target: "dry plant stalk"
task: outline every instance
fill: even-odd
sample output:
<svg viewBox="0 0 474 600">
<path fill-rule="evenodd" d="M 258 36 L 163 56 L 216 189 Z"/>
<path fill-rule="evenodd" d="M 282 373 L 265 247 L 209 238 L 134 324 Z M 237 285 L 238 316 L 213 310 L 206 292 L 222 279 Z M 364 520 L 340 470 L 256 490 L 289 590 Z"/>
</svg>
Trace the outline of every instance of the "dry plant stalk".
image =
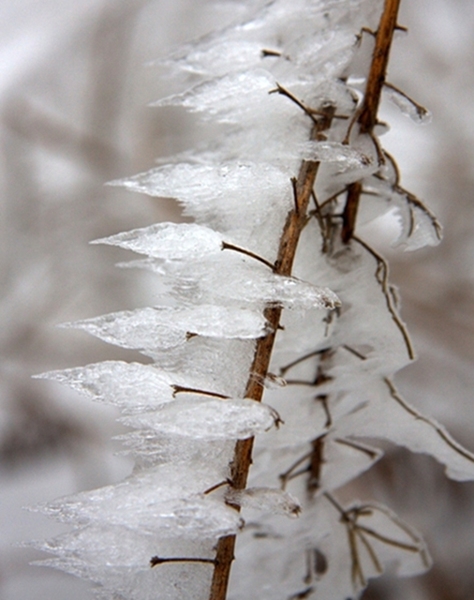
<svg viewBox="0 0 474 600">
<path fill-rule="evenodd" d="M 403 226 L 398 242 L 412 249 L 440 242 L 440 226 L 425 205 L 401 187 L 396 162 L 382 149 L 375 130 L 400 0 L 355 0 L 335 3 L 328 0 L 277 0 L 250 7 L 246 20 L 203 38 L 172 56 L 169 63 L 176 72 L 202 77 L 192 88 L 157 103 L 184 107 L 228 127 L 220 140 L 198 152 L 185 153 L 148 172 L 116 183 L 153 196 L 176 196 L 196 223 L 160 223 L 100 240 L 148 256 L 131 264 L 154 271 L 171 290 L 162 306 L 115 313 L 71 324 L 116 345 L 137 349 L 154 361 L 150 364 L 111 361 L 45 374 L 45 378 L 63 382 L 97 400 L 117 405 L 124 413 L 123 422 L 136 430 L 122 437 L 137 458 L 137 469 L 122 483 L 47 504 L 42 510 L 77 526 L 74 531 L 39 547 L 59 555 L 45 563 L 92 579 L 115 597 L 147 600 L 159 593 L 160 600 L 226 600 L 231 571 L 237 568 L 235 598 L 343 600 L 358 596 L 370 577 L 380 576 L 386 564 L 397 563 L 401 574 L 417 574 L 429 568 L 430 561 L 421 536 L 386 507 L 373 503 L 341 505 L 334 492 L 371 467 L 383 454 L 364 439 L 388 439 L 413 451 L 429 453 L 445 466 L 448 476 L 458 480 L 474 479 L 474 456 L 455 442 L 441 425 L 422 415 L 401 398 L 391 379 L 394 373 L 415 358 L 409 336 L 399 316 L 397 294 L 389 283 L 387 262 L 355 230 L 361 210 L 366 221 L 396 207 Z M 373 50 L 358 67 L 357 59 L 374 37 Z M 412 102 L 417 118 L 425 112 Z M 390 91 L 409 98 L 390 83 Z M 361 90 L 361 68 L 367 81 Z"/>
<path fill-rule="evenodd" d="M 367 133 L 371 135 L 376 122 L 378 109 L 386 74 L 393 35 L 397 25 L 397 19 L 400 0 L 386 0 L 376 35 L 375 44 L 362 107 L 357 118 L 361 133 Z M 291 275 L 293 263 L 301 232 L 306 224 L 308 207 L 320 163 L 303 161 L 298 176 L 295 194 L 295 208 L 289 214 L 282 233 L 276 265 L 276 273 L 283 275 Z M 210 600 L 225 600 L 226 596 L 231 566 L 234 556 L 235 536 L 229 536 L 218 541 Z M 267 377 L 273 347 L 282 309 L 267 309 L 265 315 L 272 328 L 273 332 L 257 342 L 251 373 L 255 373 L 263 380 Z M 236 489 L 246 488 L 248 474 L 252 460 L 253 438 L 237 443 L 231 470 L 231 486 Z M 358 205 L 362 189 L 360 181 L 349 185 L 343 216 L 342 238 L 345 243 L 349 243 L 354 233 Z M 325 116 L 321 116 L 313 127 L 310 139 L 321 141 L 325 138 L 320 134 L 329 128 L 335 110 L 331 107 Z M 264 391 L 263 385 L 253 377 L 249 377 L 245 397 L 260 402 Z M 319 470 L 318 462 L 312 466 L 312 474 Z"/>
</svg>

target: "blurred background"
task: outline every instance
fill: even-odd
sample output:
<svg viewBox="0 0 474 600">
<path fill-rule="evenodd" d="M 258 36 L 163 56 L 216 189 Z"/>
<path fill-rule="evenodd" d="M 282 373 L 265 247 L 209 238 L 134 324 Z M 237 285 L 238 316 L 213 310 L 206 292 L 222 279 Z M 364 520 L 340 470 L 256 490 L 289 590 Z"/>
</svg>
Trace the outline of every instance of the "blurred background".
<svg viewBox="0 0 474 600">
<path fill-rule="evenodd" d="M 148 65 L 178 45 L 227 22 L 243 3 L 230 0 L 219 5 L 189 0 L 82 0 L 74 4 L 56 0 L 2 0 L 0 8 L 0 600 L 79 600 L 89 597 L 89 584 L 52 570 L 29 566 L 30 561 L 45 557 L 38 552 L 16 546 L 20 541 L 50 537 L 62 530 L 59 525 L 21 507 L 117 481 L 128 473 L 132 465 L 110 438 L 120 432 L 113 409 L 96 405 L 59 386 L 30 378 L 36 373 L 133 355 L 77 331 L 55 328 L 57 324 L 153 302 L 153 285 L 146 274 L 113 267 L 127 255 L 115 248 L 87 245 L 92 239 L 162 220 L 179 220 L 179 211 L 173 200 L 158 200 L 103 186 L 105 182 L 151 168 L 156 158 L 172 154 L 193 145 L 192 120 L 176 108 L 152 109 L 146 105 L 174 90 L 162 67 Z M 412 253 L 394 252 L 372 228 L 378 244 L 391 261 L 392 281 L 400 287 L 404 315 L 420 359 L 397 375 L 397 383 L 408 401 L 443 423 L 458 440 L 474 451 L 474 203 L 473 198 L 474 160 L 474 3 L 456 0 L 407 1 L 402 3 L 400 23 L 409 27 L 410 35 L 400 35 L 392 52 L 389 80 L 433 112 L 432 124 L 418 127 L 386 102 L 381 113 L 393 129 L 382 141 L 400 164 L 403 185 L 428 203 L 444 225 L 445 237 L 441 246 Z M 399 581 L 386 576 L 370 585 L 363 599 L 468 600 L 474 598 L 474 535 L 474 484 L 455 484 L 445 479 L 441 468 L 430 459 L 390 448 L 385 459 L 357 482 L 357 495 L 385 502 L 425 534 L 435 561 L 435 569 L 419 579 Z"/>
</svg>

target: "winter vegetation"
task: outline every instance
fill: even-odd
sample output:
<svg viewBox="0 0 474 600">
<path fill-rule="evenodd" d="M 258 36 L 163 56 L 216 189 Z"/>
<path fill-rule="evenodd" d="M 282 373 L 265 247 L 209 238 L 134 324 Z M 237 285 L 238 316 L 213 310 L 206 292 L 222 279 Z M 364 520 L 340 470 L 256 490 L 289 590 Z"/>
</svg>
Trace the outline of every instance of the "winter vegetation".
<svg viewBox="0 0 474 600">
<path fill-rule="evenodd" d="M 415 349 L 401 315 L 398 291 L 390 284 L 388 265 L 379 248 L 381 236 L 399 252 L 438 245 L 442 227 L 427 205 L 405 188 L 395 159 L 384 147 L 385 125 L 378 114 L 382 93 L 415 122 L 426 122 L 430 114 L 386 76 L 390 51 L 405 29 L 398 24 L 398 0 L 305 0 L 253 1 L 241 5 L 225 26 L 177 49 L 160 65 L 173 75 L 178 90 L 155 103 L 160 109 L 196 113 L 200 139 L 194 146 L 159 160 L 156 168 L 111 184 L 158 198 L 176 198 L 188 222 L 165 221 L 98 238 L 95 243 L 123 248 L 145 257 L 119 265 L 150 273 L 159 291 L 152 305 L 69 322 L 63 327 L 82 330 L 127 351 L 116 358 L 44 373 L 39 378 L 62 383 L 96 402 L 117 407 L 124 430 L 119 438 L 136 465 L 122 481 L 41 504 L 36 509 L 68 526 L 63 533 L 29 545 L 54 556 L 40 562 L 94 582 L 97 597 L 120 599 L 329 599 L 360 598 L 369 581 L 385 572 L 402 576 L 421 574 L 432 565 L 422 534 L 387 504 L 367 497 L 371 473 L 394 451 L 386 442 L 435 459 L 454 482 L 474 480 L 474 455 L 454 439 L 444 426 L 402 395 L 394 381 L 395 373 L 415 360 Z"/>
</svg>

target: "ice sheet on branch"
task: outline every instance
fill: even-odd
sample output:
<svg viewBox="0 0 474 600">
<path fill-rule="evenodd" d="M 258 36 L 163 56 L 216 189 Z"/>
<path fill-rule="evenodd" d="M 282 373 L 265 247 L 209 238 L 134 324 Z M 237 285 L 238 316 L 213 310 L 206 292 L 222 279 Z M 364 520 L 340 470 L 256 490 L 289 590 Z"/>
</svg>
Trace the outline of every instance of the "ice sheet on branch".
<svg viewBox="0 0 474 600">
<path fill-rule="evenodd" d="M 402 246 L 407 251 L 413 251 L 428 246 L 435 246 L 439 244 L 442 238 L 442 230 L 441 226 L 434 215 L 418 200 L 411 194 L 400 188 L 395 190 L 392 196 L 392 201 L 397 207 L 401 222 L 402 230 L 399 237 L 394 244 L 394 246 Z"/>
<path fill-rule="evenodd" d="M 219 76 L 237 70 L 249 70 L 261 64 L 275 63 L 275 57 L 261 52 L 264 50 L 282 53 L 284 62 L 290 61 L 293 71 L 305 64 L 305 74 L 311 70 L 305 59 L 304 52 L 299 49 L 305 39 L 316 31 L 318 38 L 324 37 L 324 42 L 307 44 L 311 47 L 310 58 L 317 59 L 320 67 L 331 61 L 340 48 L 342 39 L 347 32 L 347 28 L 338 26 L 338 21 L 341 16 L 345 16 L 346 10 L 342 9 L 339 2 L 314 3 L 300 0 L 292 3 L 290 7 L 283 2 L 275 3 L 270 7 L 266 5 L 257 10 L 249 20 L 205 36 L 192 44 L 187 44 L 163 62 L 172 69 L 207 76 Z M 353 35 L 346 45 L 354 47 Z M 333 40 L 327 38 L 336 30 Z M 312 70 L 314 76 L 319 70 Z"/>
<path fill-rule="evenodd" d="M 268 236 L 280 229 L 292 204 L 291 172 L 288 168 L 262 161 L 256 162 L 248 162 L 240 160 L 224 160 L 218 155 L 207 156 L 203 160 L 197 153 L 193 158 L 189 157 L 186 162 L 163 165 L 130 178 L 112 182 L 112 185 L 121 185 L 132 191 L 142 192 L 155 197 L 175 197 L 185 206 L 185 214 L 193 216 L 199 221 L 221 231 L 235 230 L 240 233 L 240 244 L 251 240 L 255 245 L 255 228 L 265 228 L 269 222 L 268 235 L 263 236 L 266 246 L 274 247 L 274 242 L 269 244 Z"/>
<path fill-rule="evenodd" d="M 202 113 L 204 119 L 215 119 L 219 122 L 237 124 L 241 123 L 243 119 L 255 118 L 255 113 L 259 114 L 263 109 L 270 110 L 275 109 L 275 100 L 267 93 L 274 88 L 274 77 L 267 71 L 263 69 L 256 69 L 250 72 L 245 71 L 222 76 L 222 77 L 201 83 L 183 93 L 167 97 L 153 103 L 152 106 L 162 107 L 167 106 L 181 106 L 193 112 Z M 276 102 L 276 109 L 278 110 L 280 103 L 288 110 L 288 103 Z"/>
<path fill-rule="evenodd" d="M 167 464 L 132 475 L 121 483 L 59 499 L 35 509 L 64 522 L 71 522 L 77 525 L 93 523 L 125 526 L 138 531 L 151 533 L 159 531 L 164 535 L 176 527 L 188 536 L 193 537 L 200 536 L 204 538 L 222 535 L 225 529 L 232 529 L 234 533 L 240 527 L 241 521 L 236 511 L 226 506 L 221 500 L 202 494 L 205 490 L 225 478 L 227 470 L 213 461 L 209 461 L 206 466 L 197 460 L 186 464 Z"/>
<path fill-rule="evenodd" d="M 335 490 L 356 478 L 374 465 L 382 456 L 383 452 L 380 450 L 359 442 L 355 442 L 337 436 L 337 425 L 334 433 L 329 435 L 323 440 L 321 470 L 319 486 L 319 492 L 330 491 Z"/>
<path fill-rule="evenodd" d="M 74 575 L 87 578 L 101 585 L 104 589 L 94 589 L 95 596 L 103 598 L 127 598 L 127 600 L 149 600 L 156 595 L 156 589 L 160 589 L 160 597 L 164 600 L 175 600 L 177 596 L 198 600 L 208 592 L 212 570 L 210 565 L 183 563 L 165 565 L 162 569 L 150 568 L 150 559 L 154 556 L 191 556 L 204 558 L 213 556 L 215 541 L 206 539 L 199 540 L 180 537 L 167 537 L 132 530 L 128 527 L 95 524 L 80 528 L 59 536 L 45 543 L 31 544 L 37 549 L 54 554 L 59 557 L 34 563 L 60 569 Z"/>
<path fill-rule="evenodd" d="M 386 165 L 387 171 L 383 178 L 371 177 L 364 184 L 365 197 L 363 202 L 369 206 L 364 208 L 363 218 L 367 222 L 391 210 L 395 209 L 401 228 L 398 238 L 392 243 L 393 247 L 402 246 L 405 251 L 413 251 L 428 246 L 435 246 L 439 244 L 442 238 L 442 228 L 435 215 L 414 195 L 399 186 L 398 181 L 398 173 L 394 172 L 390 162 Z"/>
<path fill-rule="evenodd" d="M 105 341 L 122 347 L 139 349 L 170 348 L 185 344 L 190 334 L 220 338 L 252 339 L 261 337 L 268 333 L 267 323 L 262 315 L 256 311 L 212 305 L 201 305 L 188 308 L 152 307 L 114 313 L 71 323 L 66 323 L 61 327 L 69 327 L 83 330 Z"/>
<path fill-rule="evenodd" d="M 254 487 L 256 488 L 248 488 L 244 490 L 235 490 L 231 488 L 226 492 L 225 497 L 226 501 L 244 508 L 256 509 L 260 511 L 283 515 L 292 518 L 297 517 L 301 511 L 301 505 L 298 499 L 291 494 L 280 489 L 274 488 Z"/>
<path fill-rule="evenodd" d="M 269 430 L 279 422 L 274 410 L 267 405 L 247 399 L 221 399 L 207 398 L 197 395 L 185 394 L 191 398 L 183 399 L 179 398 L 174 403 L 165 405 L 154 412 L 135 415 L 121 419 L 124 424 L 137 428 L 148 429 L 160 434 L 190 437 L 197 439 L 221 440 L 228 439 L 245 439 Z"/>
<path fill-rule="evenodd" d="M 132 250 L 140 254 L 144 254 L 152 257 L 167 260 L 196 261 L 213 254 L 221 253 L 223 239 L 222 235 L 210 228 L 192 223 L 158 223 L 150 226 L 121 233 L 97 240 L 91 243 L 113 245 Z"/>
<path fill-rule="evenodd" d="M 339 355 L 346 353 L 347 374 L 360 370 L 362 377 L 371 372 L 389 376 L 410 362 L 413 351 L 404 323 L 399 317 L 396 293 L 388 282 L 386 264 L 383 259 L 363 245 L 363 241 L 356 237 L 350 245 L 344 245 L 335 238 L 333 251 L 330 257 L 318 254 L 318 246 L 322 242 L 315 219 L 305 228 L 295 261 L 294 273 L 308 281 L 314 281 L 315 275 L 338 294 L 342 304 L 341 309 L 328 315 L 322 333 L 311 340 L 305 332 L 309 329 L 316 331 L 315 324 L 306 319 L 297 322 L 292 313 L 285 314 L 283 324 L 292 328 L 292 332 L 281 331 L 281 337 L 288 350 L 295 348 L 294 360 L 298 358 L 297 349 L 298 340 L 312 342 L 313 346 L 301 347 L 301 355 L 319 348 L 337 349 L 338 363 L 342 367 L 337 376 L 343 376 L 342 360 Z M 351 351 L 362 345 L 366 349 L 359 357 Z"/>
<path fill-rule="evenodd" d="M 383 88 L 386 94 L 392 103 L 396 105 L 404 115 L 408 117 L 418 124 L 427 124 L 431 122 L 432 116 L 430 111 L 413 100 L 400 90 L 390 85 Z"/>
<path fill-rule="evenodd" d="M 198 440 L 193 438 L 177 437 L 173 435 L 156 434 L 153 430 L 147 429 L 145 430 L 133 431 L 116 437 L 127 449 L 124 453 L 131 453 L 139 458 L 139 464 L 145 468 L 167 463 L 178 464 L 197 461 L 212 462 L 223 464 L 230 464 L 235 448 L 235 440 L 210 440 L 206 439 Z"/>
<path fill-rule="evenodd" d="M 331 162 L 338 163 L 342 171 L 366 167 L 372 164 L 372 157 L 365 154 L 350 146 L 337 142 L 327 141 L 311 142 L 303 143 L 300 147 L 303 159 L 322 162 Z"/>
<path fill-rule="evenodd" d="M 338 298 L 329 288 L 316 286 L 292 277 L 286 277 L 275 274 L 266 266 L 262 266 L 251 258 L 242 259 L 238 251 L 239 259 L 235 260 L 222 256 L 213 262 L 209 260 L 187 265 L 168 266 L 153 260 L 133 261 L 129 263 L 123 263 L 119 266 L 144 268 L 170 277 L 176 293 L 180 298 L 199 299 L 206 302 L 214 301 L 221 302 L 223 298 L 239 301 L 244 304 L 253 303 L 270 306 L 280 306 L 286 308 L 305 310 L 315 308 L 331 310 L 341 305 Z M 227 249 L 226 254 L 233 252 Z"/>
<path fill-rule="evenodd" d="M 310 441 L 327 431 L 327 415 L 322 403 L 315 399 L 316 393 L 308 387 L 291 386 L 287 388 L 267 390 L 265 398 L 277 411 L 284 423 L 279 429 L 270 430 L 261 441 L 256 440 L 257 446 L 269 449 L 278 448 L 287 448 L 300 445 Z"/>
<path fill-rule="evenodd" d="M 428 454 L 445 466 L 446 475 L 452 479 L 460 481 L 474 480 L 474 454 L 464 448 L 452 438 L 445 428 L 435 421 L 424 416 L 411 406 L 402 398 L 389 380 L 381 380 L 372 382 L 371 387 L 365 390 L 366 404 L 362 405 L 358 410 L 339 421 L 338 426 L 339 431 L 350 437 L 363 437 L 385 439 L 407 448 L 413 452 Z"/>
<path fill-rule="evenodd" d="M 230 595 L 237 600 L 245 600 L 256 595 L 263 600 L 273 600 L 280 597 L 294 599 L 315 596 L 323 600 L 344 600 L 357 597 L 366 584 L 368 579 L 380 576 L 385 568 L 403 575 L 411 575 L 424 572 L 429 567 L 430 561 L 423 541 L 417 532 L 405 524 L 392 512 L 380 505 L 353 505 L 345 508 L 349 523 L 342 518 L 341 513 L 323 496 L 305 507 L 299 519 L 295 521 L 270 519 L 263 520 L 244 530 L 239 539 L 234 570 L 234 587 L 231 582 Z M 272 573 L 271 579 L 261 575 Z"/>
<path fill-rule="evenodd" d="M 424 543 L 420 535 L 384 506 L 375 504 L 354 504 L 344 509 L 347 520 L 341 518 L 341 514 L 333 507 L 327 507 L 328 501 L 325 497 L 321 499 L 310 511 L 317 521 L 313 525 L 320 535 L 320 542 L 314 545 L 327 557 L 327 569 L 317 583 L 318 595 L 325 600 L 352 598 L 359 591 L 364 588 L 368 580 L 380 576 L 386 568 L 401 576 L 415 575 L 425 572 L 429 567 L 431 562 Z M 329 532 L 327 536 L 321 535 L 325 530 Z"/>
<path fill-rule="evenodd" d="M 73 389 L 90 397 L 94 400 L 114 405 L 128 412 L 150 410 L 165 403 L 173 401 L 173 385 L 177 380 L 156 366 L 137 363 L 128 363 L 121 361 L 105 361 L 100 363 L 92 364 L 86 366 L 48 372 L 36 377 L 59 382 L 69 386 Z M 180 384 L 184 385 L 182 379 Z"/>
</svg>

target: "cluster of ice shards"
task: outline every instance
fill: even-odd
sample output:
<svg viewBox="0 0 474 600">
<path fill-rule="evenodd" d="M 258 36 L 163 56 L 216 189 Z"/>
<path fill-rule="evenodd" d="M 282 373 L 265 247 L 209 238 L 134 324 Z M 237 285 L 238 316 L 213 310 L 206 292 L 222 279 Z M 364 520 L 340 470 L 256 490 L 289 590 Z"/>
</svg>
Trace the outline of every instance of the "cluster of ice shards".
<svg viewBox="0 0 474 600">
<path fill-rule="evenodd" d="M 97 401 L 116 405 L 122 413 L 121 421 L 132 429 L 120 439 L 137 460 L 134 473 L 121 483 L 55 501 L 39 508 L 45 513 L 73 525 L 73 531 L 36 546 L 57 556 L 43 562 L 98 583 L 98 597 L 131 600 L 171 599 L 208 600 L 217 539 L 239 533 L 236 562 L 230 588 L 231 598 L 307 598 L 315 593 L 320 600 L 342 600 L 356 596 L 367 580 L 392 564 L 404 575 L 426 570 L 430 560 L 418 535 L 387 509 L 374 505 L 340 506 L 332 493 L 371 467 L 383 454 L 363 438 L 388 440 L 435 457 L 455 480 L 474 479 L 474 457 L 457 444 L 441 426 L 420 414 L 400 397 L 390 378 L 414 357 L 384 260 L 356 235 L 348 245 L 340 242 L 340 197 L 350 183 L 361 182 L 364 201 L 359 213 L 365 221 L 396 208 L 402 227 L 398 242 L 411 250 L 440 241 L 440 225 L 423 204 L 401 187 L 394 162 L 369 135 L 360 135 L 353 122 L 363 94 L 359 87 L 367 76 L 369 54 L 357 35 L 364 26 L 375 30 L 381 3 L 375 0 L 256 0 L 238 8 L 247 17 L 174 53 L 165 64 L 190 87 L 155 104 L 178 106 L 220 126 L 221 136 L 199 151 L 186 151 L 149 171 L 112 184 L 157 197 L 175 197 L 195 223 L 161 223 L 104 238 L 95 242 L 119 246 L 146 256 L 124 266 L 148 268 L 165 281 L 169 293 L 162 305 L 114 313 L 69 324 L 113 344 L 141 351 L 152 363 L 111 361 L 47 373 L 41 377 L 63 383 Z M 318 173 L 308 220 L 301 235 L 291 278 L 275 273 L 281 233 L 294 203 L 293 180 L 304 160 L 318 162 Z M 272 331 L 263 312 L 272 307 L 284 308 L 269 373 L 266 378 L 251 371 L 255 345 Z M 236 441 L 256 437 L 249 489 L 233 490 L 229 479 Z M 332 104 L 337 117 L 317 141 L 309 137 L 318 110 Z M 258 376 L 266 390 L 262 404 L 245 397 L 247 385 Z M 394 88 L 394 100 L 407 106 L 421 121 L 421 109 Z"/>
</svg>

